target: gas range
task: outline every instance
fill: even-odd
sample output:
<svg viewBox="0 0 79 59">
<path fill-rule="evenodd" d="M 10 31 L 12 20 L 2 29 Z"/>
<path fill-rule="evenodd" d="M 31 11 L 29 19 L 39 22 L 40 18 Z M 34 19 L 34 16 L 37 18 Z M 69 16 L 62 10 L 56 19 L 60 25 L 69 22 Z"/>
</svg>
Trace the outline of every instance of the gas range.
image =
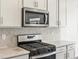
<svg viewBox="0 0 79 59">
<path fill-rule="evenodd" d="M 55 45 L 51 45 L 51 44 L 45 43 L 41 41 L 41 39 L 40 39 L 40 35 L 37 34 L 26 34 L 26 35 L 20 35 L 18 36 L 18 46 L 26 50 L 30 51 L 30 54 L 29 54 L 29 59 L 51 59 L 52 58 L 55 59 L 56 57 L 55 54 L 52 55 L 53 52 L 56 51 L 56 46 Z M 41 55 L 41 57 L 39 57 Z M 43 55 L 45 55 L 43 56 Z M 36 57 L 35 56 L 36 56 Z M 38 57 L 37 57 L 38 56 Z"/>
</svg>

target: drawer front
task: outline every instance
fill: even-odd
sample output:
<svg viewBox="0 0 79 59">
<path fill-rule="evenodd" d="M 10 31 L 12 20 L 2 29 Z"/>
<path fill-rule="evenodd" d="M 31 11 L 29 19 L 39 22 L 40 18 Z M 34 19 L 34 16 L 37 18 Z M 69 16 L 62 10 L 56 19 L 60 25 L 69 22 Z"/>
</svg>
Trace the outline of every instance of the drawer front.
<svg viewBox="0 0 79 59">
<path fill-rule="evenodd" d="M 75 47 L 75 45 L 69 45 L 67 46 L 68 50 L 76 48 Z"/>
<path fill-rule="evenodd" d="M 58 52 L 56 53 L 66 51 L 66 46 L 62 47 L 56 48 L 56 52 Z"/>
</svg>

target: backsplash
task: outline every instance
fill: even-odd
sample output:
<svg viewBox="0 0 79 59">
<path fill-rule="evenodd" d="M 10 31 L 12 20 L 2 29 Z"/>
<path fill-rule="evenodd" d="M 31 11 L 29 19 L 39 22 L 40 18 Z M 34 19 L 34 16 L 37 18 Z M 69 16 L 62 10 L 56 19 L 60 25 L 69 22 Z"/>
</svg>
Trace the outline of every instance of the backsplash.
<svg viewBox="0 0 79 59">
<path fill-rule="evenodd" d="M 14 29 L 10 28 L 12 29 L 0 29 L 0 47 L 4 47 L 8 46 L 9 47 L 13 47 L 17 46 L 17 35 L 20 34 L 28 34 L 37 33 L 41 33 L 43 38 L 43 41 L 48 41 L 59 40 L 60 36 L 60 32 L 59 34 L 60 30 L 57 28 L 20 28 Z M 3 40 L 2 38 L 2 34 L 5 35 L 6 35 L 6 39 Z"/>
</svg>

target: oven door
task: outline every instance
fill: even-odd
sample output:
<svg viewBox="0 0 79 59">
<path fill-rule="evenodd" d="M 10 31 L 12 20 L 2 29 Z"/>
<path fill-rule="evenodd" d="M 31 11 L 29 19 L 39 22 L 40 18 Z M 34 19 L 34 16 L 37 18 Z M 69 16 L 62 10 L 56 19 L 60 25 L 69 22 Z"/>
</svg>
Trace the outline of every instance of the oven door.
<svg viewBox="0 0 79 59">
<path fill-rule="evenodd" d="M 56 59 L 56 53 L 54 52 L 46 54 L 35 56 L 29 58 L 31 59 Z"/>
<path fill-rule="evenodd" d="M 48 13 L 44 11 L 41 10 L 41 11 L 33 9 L 31 9 L 23 8 L 23 16 L 22 14 L 23 18 L 22 16 L 23 23 L 22 21 L 23 26 L 47 26 L 49 22 L 48 21 Z"/>
</svg>

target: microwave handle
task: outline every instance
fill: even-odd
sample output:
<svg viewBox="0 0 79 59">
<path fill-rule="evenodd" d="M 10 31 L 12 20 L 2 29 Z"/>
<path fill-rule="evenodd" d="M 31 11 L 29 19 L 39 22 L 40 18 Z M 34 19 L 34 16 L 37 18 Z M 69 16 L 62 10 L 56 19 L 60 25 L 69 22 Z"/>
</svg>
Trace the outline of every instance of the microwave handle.
<svg viewBox="0 0 79 59">
<path fill-rule="evenodd" d="M 45 13 L 45 25 L 47 22 L 47 15 Z"/>
</svg>

